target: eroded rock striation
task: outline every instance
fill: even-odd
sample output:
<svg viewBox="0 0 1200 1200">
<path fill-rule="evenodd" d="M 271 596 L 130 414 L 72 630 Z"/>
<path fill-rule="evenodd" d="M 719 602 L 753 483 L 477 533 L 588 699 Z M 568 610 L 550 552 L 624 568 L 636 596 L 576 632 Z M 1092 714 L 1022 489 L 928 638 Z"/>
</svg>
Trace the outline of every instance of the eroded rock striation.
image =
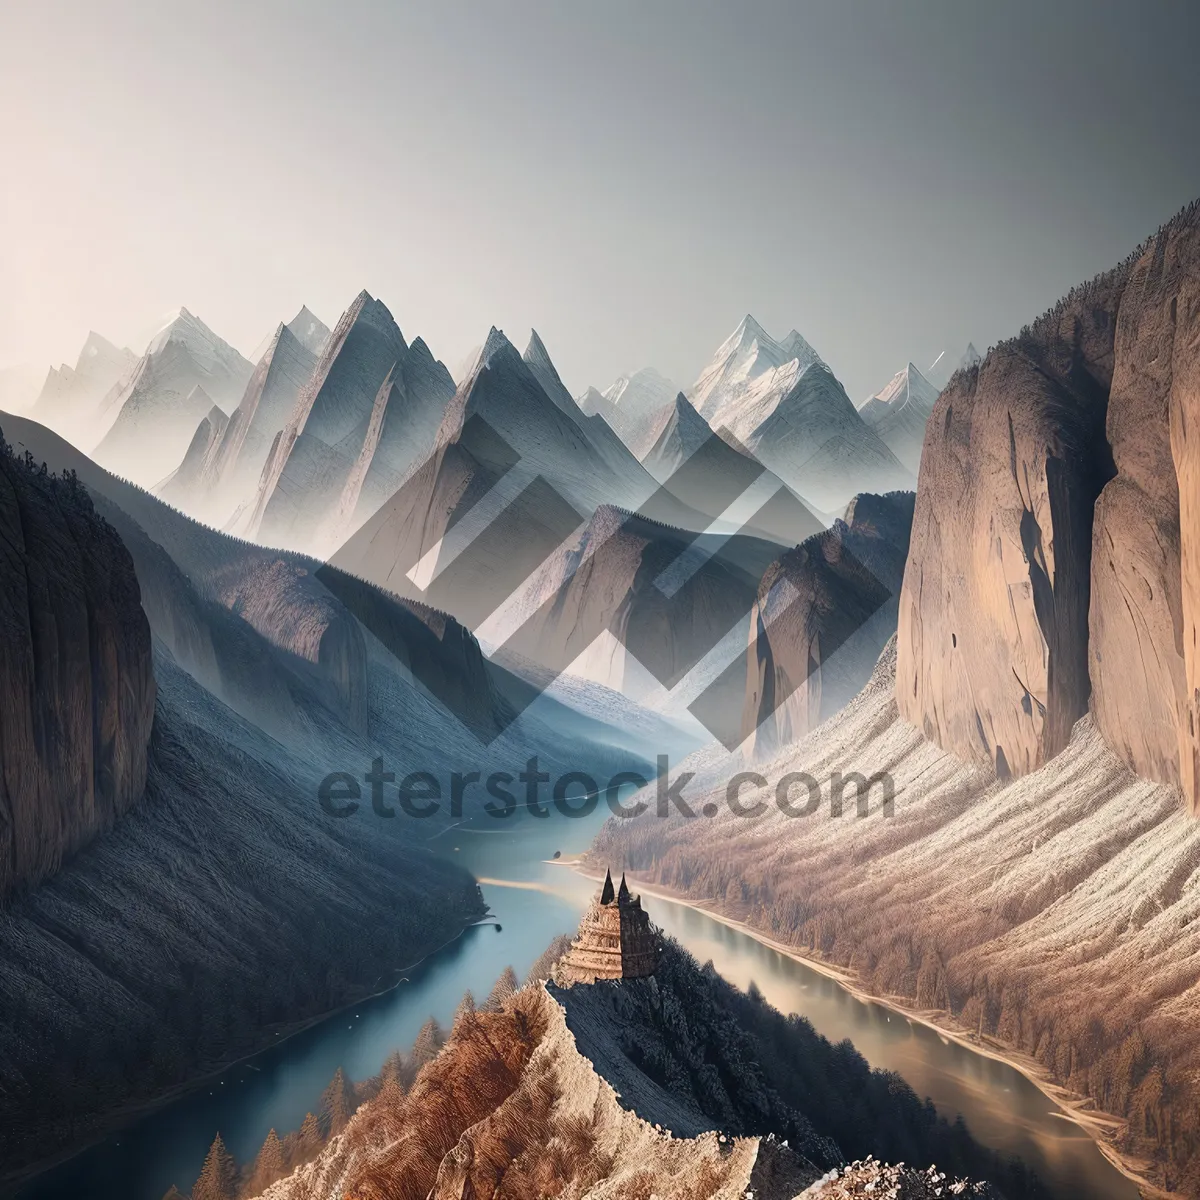
<svg viewBox="0 0 1200 1200">
<path fill-rule="evenodd" d="M 0 897 L 41 878 L 142 799 L 155 696 L 150 633 L 131 559 L 114 529 L 96 515 L 86 490 L 72 478 L 58 478 L 22 459 L 0 444 L 0 610 L 3 614 L 0 651 Z"/>
<path fill-rule="evenodd" d="M 1196 430 L 1200 370 L 1200 214 L 1193 204 L 1118 267 L 1079 289 L 1010 342 L 994 348 L 980 366 L 958 371 L 940 397 L 928 424 L 911 547 L 900 606 L 897 698 L 901 713 L 942 746 L 963 758 L 991 763 L 1001 774 L 1033 771 L 1065 747 L 1073 723 L 1091 707 L 1099 731 L 1130 767 L 1147 778 L 1180 785 L 1194 811 L 1197 805 L 1197 618 L 1200 613 L 1200 477 Z"/>
</svg>

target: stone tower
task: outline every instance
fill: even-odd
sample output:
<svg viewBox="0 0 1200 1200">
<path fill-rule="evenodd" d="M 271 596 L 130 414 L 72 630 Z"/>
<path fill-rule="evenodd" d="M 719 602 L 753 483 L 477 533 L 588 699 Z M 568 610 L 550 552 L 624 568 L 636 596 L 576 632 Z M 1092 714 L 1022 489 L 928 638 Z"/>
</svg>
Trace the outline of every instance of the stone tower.
<svg viewBox="0 0 1200 1200">
<path fill-rule="evenodd" d="M 581 920 L 577 936 L 556 969 L 555 981 L 564 986 L 574 983 L 592 983 L 598 980 L 642 978 L 653 974 L 658 964 L 658 946 L 657 935 L 641 905 L 640 896 L 631 895 L 623 874 L 619 890 L 614 891 L 611 872 L 606 872 L 604 885 L 598 897 L 594 899 Z"/>
</svg>

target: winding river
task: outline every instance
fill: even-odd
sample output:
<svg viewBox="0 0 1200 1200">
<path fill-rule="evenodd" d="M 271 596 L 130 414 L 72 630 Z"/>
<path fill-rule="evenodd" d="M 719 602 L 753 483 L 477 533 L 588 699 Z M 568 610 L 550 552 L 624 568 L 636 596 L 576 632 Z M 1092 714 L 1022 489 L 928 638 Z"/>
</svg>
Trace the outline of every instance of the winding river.
<svg viewBox="0 0 1200 1200">
<path fill-rule="evenodd" d="M 482 1000 L 508 964 L 522 976 L 556 934 L 572 932 L 596 885 L 548 861 L 556 850 L 568 855 L 587 846 L 603 818 L 603 809 L 588 820 L 522 817 L 454 829 L 436 839 L 433 847 L 475 872 L 498 923 L 477 926 L 415 968 L 394 990 L 333 1016 L 242 1064 L 33 1181 L 20 1194 L 21 1200 L 160 1200 L 172 1183 L 188 1191 L 216 1130 L 240 1161 L 251 1160 L 271 1126 L 282 1132 L 298 1127 L 340 1065 L 352 1079 L 374 1075 L 393 1048 L 407 1048 L 430 1015 L 447 1027 L 466 990 Z M 954 1042 L 879 1005 L 857 999 L 834 980 L 687 906 L 647 897 L 652 919 L 702 961 L 711 958 L 722 975 L 742 988 L 755 981 L 763 995 L 781 1011 L 801 1013 L 830 1040 L 849 1038 L 872 1065 L 896 1071 L 951 1120 L 960 1113 L 979 1142 L 1023 1159 L 1061 1200 L 1085 1195 L 1096 1200 L 1136 1200 L 1138 1189 L 1107 1162 L 1088 1135 L 1016 1069 Z"/>
</svg>

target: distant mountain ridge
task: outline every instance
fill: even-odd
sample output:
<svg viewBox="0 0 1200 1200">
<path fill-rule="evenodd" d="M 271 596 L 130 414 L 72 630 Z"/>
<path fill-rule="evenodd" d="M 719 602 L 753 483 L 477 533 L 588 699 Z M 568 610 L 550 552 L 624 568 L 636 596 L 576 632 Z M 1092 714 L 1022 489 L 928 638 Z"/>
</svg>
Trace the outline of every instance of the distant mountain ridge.
<svg viewBox="0 0 1200 1200">
<path fill-rule="evenodd" d="M 714 429 L 725 428 L 799 495 L 827 511 L 837 511 L 857 492 L 911 489 L 913 477 L 853 407 L 839 381 L 808 342 L 795 329 L 779 342 L 770 337 L 749 314 L 720 347 L 687 396 Z"/>
<path fill-rule="evenodd" d="M 915 476 L 919 468 L 926 423 L 938 398 L 937 390 L 911 361 L 884 388 L 859 408 L 859 413 L 883 440 L 907 469 Z"/>
<path fill-rule="evenodd" d="M 101 402 L 109 390 L 133 370 L 139 359 L 130 349 L 118 347 L 93 330 L 88 335 L 73 368 L 64 363 L 57 368 L 51 368 L 29 413 L 30 417 L 62 432 L 77 436 L 98 422 Z"/>
<path fill-rule="evenodd" d="M 126 381 L 115 385 L 102 402 L 99 420 L 105 431 L 94 451 L 97 461 L 118 474 L 148 488 L 159 482 L 173 464 L 181 462 L 199 423 L 215 403 L 224 413 L 232 412 L 253 372 L 252 364 L 184 307 L 154 338 Z"/>
</svg>

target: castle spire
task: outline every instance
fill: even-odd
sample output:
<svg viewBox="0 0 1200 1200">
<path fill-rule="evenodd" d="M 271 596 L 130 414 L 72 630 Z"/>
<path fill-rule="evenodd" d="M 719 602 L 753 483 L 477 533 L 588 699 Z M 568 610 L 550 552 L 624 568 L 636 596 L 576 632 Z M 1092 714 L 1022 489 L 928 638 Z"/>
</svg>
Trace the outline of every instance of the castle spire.
<svg viewBox="0 0 1200 1200">
<path fill-rule="evenodd" d="M 620 886 L 617 898 L 618 904 L 623 905 L 629 903 L 631 898 L 631 894 L 628 888 L 624 872 L 623 871 Z"/>
<path fill-rule="evenodd" d="M 614 898 L 614 888 L 611 876 L 611 871 L 607 869 L 605 880 L 600 899 L 600 904 L 605 905 L 611 904 Z"/>
</svg>

